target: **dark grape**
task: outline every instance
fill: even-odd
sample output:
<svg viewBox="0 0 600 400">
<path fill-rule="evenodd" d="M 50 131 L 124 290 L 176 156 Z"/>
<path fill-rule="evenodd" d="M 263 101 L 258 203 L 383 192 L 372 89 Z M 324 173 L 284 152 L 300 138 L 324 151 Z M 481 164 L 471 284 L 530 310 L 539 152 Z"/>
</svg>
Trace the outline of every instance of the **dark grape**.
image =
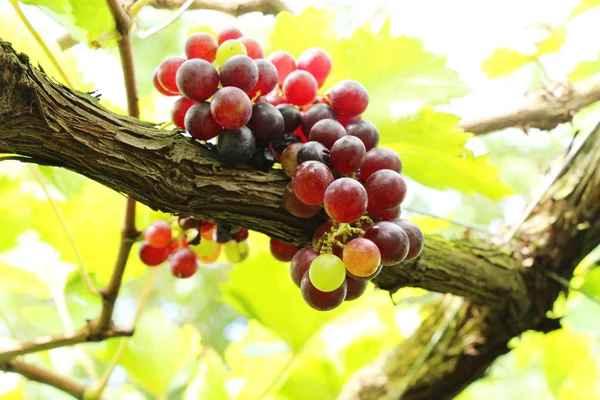
<svg viewBox="0 0 600 400">
<path fill-rule="evenodd" d="M 227 129 L 236 129 L 241 128 L 249 122 L 252 112 L 252 105 L 249 98 L 241 89 L 234 87 L 223 87 L 214 96 L 210 106 L 212 116 L 217 123 Z"/>
<path fill-rule="evenodd" d="M 299 150 L 303 147 L 303 143 L 293 143 L 285 148 L 281 155 L 280 164 L 281 162 L 282 169 L 287 176 L 291 178 L 297 166 L 297 154 Z"/>
<path fill-rule="evenodd" d="M 364 86 L 357 82 L 352 80 L 342 80 L 332 87 L 329 97 L 332 106 L 337 115 L 343 115 L 349 117 L 360 115 L 365 111 L 368 105 L 368 94 Z"/>
<path fill-rule="evenodd" d="M 305 274 L 308 270 L 312 262 L 319 254 L 311 247 L 304 247 L 295 254 L 291 262 L 290 269 L 290 273 L 292 280 L 296 286 L 300 287 L 302 279 Z"/>
<path fill-rule="evenodd" d="M 217 226 L 217 230 L 216 241 L 223 244 L 228 242 L 232 240 L 232 236 L 230 226 L 226 224 L 219 223 Z"/>
<path fill-rule="evenodd" d="M 192 59 L 197 58 L 205 60 L 210 63 L 215 62 L 216 53 L 218 46 L 217 42 L 213 36 L 205 32 L 198 32 L 189 36 L 185 44 L 185 52 L 188 59 Z"/>
<path fill-rule="evenodd" d="M 332 61 L 330 56 L 323 49 L 317 48 L 309 48 L 301 54 L 297 62 L 297 68 L 300 70 L 304 70 L 312 74 L 316 80 L 318 87 L 322 86 L 332 69 Z"/>
<path fill-rule="evenodd" d="M 346 279 L 347 289 L 347 293 L 344 301 L 349 301 L 354 300 L 360 297 L 366 291 L 368 284 L 368 280 L 360 280 L 353 277 L 349 274 L 347 274 Z"/>
<path fill-rule="evenodd" d="M 409 241 L 409 250 L 407 255 L 404 261 L 409 261 L 413 260 L 418 257 L 422 250 L 424 245 L 424 237 L 423 233 L 418 226 L 417 226 L 410 221 L 405 219 L 397 218 L 389 221 L 401 227 L 406 233 L 408 237 Z"/>
<path fill-rule="evenodd" d="M 293 57 L 290 53 L 283 51 L 276 51 L 268 56 L 268 60 L 274 65 L 277 70 L 278 74 L 278 84 L 282 85 L 286 77 L 292 72 L 296 70 L 296 65 L 295 61 Z"/>
<path fill-rule="evenodd" d="M 224 62 L 219 71 L 219 78 L 223 87 L 231 86 L 239 88 L 245 92 L 246 92 L 253 88 L 258 82 L 259 73 L 257 65 L 250 57 L 243 55 L 235 55 Z"/>
<path fill-rule="evenodd" d="M 179 89 L 177 84 L 176 75 L 181 65 L 187 60 L 183 57 L 171 56 L 162 61 L 157 68 L 157 79 L 161 86 L 167 91 L 173 93 L 179 93 Z"/>
<path fill-rule="evenodd" d="M 308 136 L 313 126 L 319 121 L 326 119 L 330 119 L 337 120 L 337 119 L 332 107 L 327 104 L 323 104 L 319 103 L 312 106 L 302 115 L 302 130 L 305 135 Z"/>
<path fill-rule="evenodd" d="M 348 272 L 347 271 L 347 275 L 351 276 L 354 280 L 363 281 L 367 282 L 373 279 L 378 276 L 381 271 L 383 267 L 381 264 L 380 264 L 376 271 L 371 275 L 366 277 L 359 277 L 355 276 Z"/>
<path fill-rule="evenodd" d="M 218 45 L 220 45 L 224 42 L 228 40 L 232 40 L 240 38 L 243 36 L 243 33 L 238 29 L 234 27 L 227 27 L 219 32 L 217 36 L 218 36 Z"/>
<path fill-rule="evenodd" d="M 406 185 L 402 177 L 397 172 L 390 170 L 385 169 L 374 172 L 365 183 L 365 187 L 369 200 L 369 213 L 373 210 L 383 210 L 398 207 L 402 202 L 406 195 Z"/>
<path fill-rule="evenodd" d="M 350 223 L 358 220 L 366 212 L 368 199 L 366 191 L 362 184 L 355 180 L 350 178 L 341 178 L 332 182 L 326 189 L 323 200 L 325 209 L 329 216 L 336 221 L 343 223 Z"/>
<path fill-rule="evenodd" d="M 352 136 L 344 136 L 336 141 L 333 145 L 330 151 L 330 159 L 332 168 L 340 174 L 347 175 L 358 171 L 364 161 L 366 154 L 364 143 L 359 138 Z"/>
<path fill-rule="evenodd" d="M 302 144 L 302 139 L 294 133 L 284 133 L 278 137 L 275 141 L 270 144 L 272 148 L 276 153 L 280 154 L 289 146 L 293 144 Z"/>
<path fill-rule="evenodd" d="M 270 62 L 262 59 L 257 59 L 255 63 L 258 69 L 258 79 L 255 85 L 248 93 L 249 97 L 253 99 L 260 92 L 260 96 L 265 96 L 272 92 L 275 87 L 277 86 L 278 74 L 277 70 L 274 65 Z M 274 105 L 272 102 L 268 101 L 270 103 Z M 265 97 L 266 101 L 268 99 Z"/>
<path fill-rule="evenodd" d="M 301 284 L 301 292 L 304 299 L 308 305 L 317 310 L 322 311 L 329 311 L 339 306 L 344 301 L 347 291 L 347 285 L 345 281 L 343 283 L 339 288 L 329 292 L 323 292 L 316 289 L 310 280 L 308 272 L 306 273 L 302 279 Z"/>
<path fill-rule="evenodd" d="M 252 38 L 248 37 L 241 37 L 237 40 L 243 44 L 247 51 L 249 57 L 253 59 L 263 59 L 264 55 L 262 47 L 259 42 Z"/>
<path fill-rule="evenodd" d="M 168 260 L 168 265 L 171 272 L 175 277 L 184 279 L 193 276 L 196 272 L 198 268 L 198 264 L 195 253 L 187 247 L 183 247 L 175 251 L 169 255 Z"/>
<path fill-rule="evenodd" d="M 291 214 L 299 218 L 309 218 L 314 216 L 318 214 L 321 209 L 321 205 L 309 205 L 305 204 L 299 200 L 293 192 L 291 182 L 285 187 L 283 198 L 283 203 L 286 209 Z"/>
<path fill-rule="evenodd" d="M 157 91 L 166 96 L 178 96 L 179 92 L 178 91 L 174 92 L 172 92 L 163 87 L 161 83 L 159 82 L 158 77 L 158 68 L 154 70 L 153 77 L 153 83 Z"/>
<path fill-rule="evenodd" d="M 310 131 L 309 138 L 310 141 L 316 141 L 321 143 L 326 146 L 329 150 L 337 140 L 347 135 L 345 130 L 341 124 L 337 121 L 330 119 L 325 119 L 315 123 Z"/>
<path fill-rule="evenodd" d="M 360 180 L 365 181 L 375 172 L 382 169 L 389 169 L 398 173 L 402 173 L 402 165 L 399 157 L 395 152 L 387 148 L 379 147 L 375 147 L 367 152 L 362 166 L 360 172 Z"/>
<path fill-rule="evenodd" d="M 186 230 L 198 228 L 200 227 L 201 221 L 196 219 L 192 217 L 179 217 L 178 222 L 178 223 L 182 230 Z"/>
<path fill-rule="evenodd" d="M 348 116 L 340 115 L 339 117 L 338 115 L 338 120 L 346 129 L 348 125 L 354 122 L 361 120 L 361 115 L 349 117 Z"/>
<path fill-rule="evenodd" d="M 297 154 L 297 163 L 298 165 L 306 161 L 318 161 L 328 165 L 330 158 L 329 151 L 324 145 L 319 142 L 314 141 L 310 142 L 304 143 L 300 149 Z"/>
<path fill-rule="evenodd" d="M 170 224 L 167 221 L 159 220 L 152 223 L 144 232 L 144 237 L 147 243 L 152 246 L 157 247 L 166 247 L 171 242 L 172 238 L 172 232 Z"/>
<path fill-rule="evenodd" d="M 369 211 L 371 215 L 375 217 L 385 221 L 389 221 L 394 219 L 399 218 L 399 217 L 401 213 L 401 206 L 391 208 L 387 209 L 373 209 Z"/>
<path fill-rule="evenodd" d="M 140 259 L 145 265 L 150 266 L 155 266 L 159 265 L 165 261 L 169 255 L 171 250 L 168 246 L 164 247 L 154 247 L 145 242 L 140 245 L 139 251 L 139 255 Z"/>
<path fill-rule="evenodd" d="M 397 264 L 405 259 L 409 249 L 409 241 L 408 236 L 404 230 L 397 225 L 393 223 L 385 221 L 381 221 L 376 223 L 365 232 L 364 238 L 368 239 L 374 242 L 380 250 L 381 256 L 381 261 L 382 265 L 387 266 Z"/>
<path fill-rule="evenodd" d="M 213 118 L 210 109 L 210 103 L 203 102 L 194 105 L 187 111 L 184 122 L 186 131 L 195 138 L 201 140 L 209 140 L 217 136 L 221 132 L 222 128 Z"/>
<path fill-rule="evenodd" d="M 219 134 L 217 149 L 220 157 L 223 162 L 231 164 L 239 164 L 247 162 L 251 157 L 255 149 L 255 141 L 254 136 L 250 130 L 245 126 L 235 130 L 225 129 Z"/>
<path fill-rule="evenodd" d="M 297 198 L 304 203 L 310 205 L 318 205 L 322 204 L 325 191 L 329 185 L 333 182 L 334 178 L 328 167 L 323 163 L 316 161 L 307 161 L 297 166 L 292 179 L 293 191 Z"/>
<path fill-rule="evenodd" d="M 285 128 L 284 127 L 285 132 L 292 132 L 296 130 L 300 125 L 302 121 L 302 118 L 300 110 L 294 106 L 290 104 L 282 104 L 277 106 L 277 108 L 284 118 Z"/>
<path fill-rule="evenodd" d="M 346 126 L 346 130 L 349 135 L 358 137 L 363 143 L 365 148 L 367 152 L 373 148 L 377 147 L 379 140 L 379 133 L 375 125 L 368 121 L 363 120 L 359 120 L 351 123 Z"/>
<path fill-rule="evenodd" d="M 197 102 L 184 97 L 179 97 L 174 103 L 171 110 L 171 119 L 174 125 L 180 128 L 185 130 L 185 116 L 190 107 L 192 107 Z"/>
<path fill-rule="evenodd" d="M 248 128 L 253 132 L 257 141 L 261 143 L 267 143 L 276 140 L 284 131 L 284 119 L 280 112 L 273 106 L 267 103 L 257 103 L 252 106 L 252 114 L 250 119 L 247 124 Z"/>
<path fill-rule="evenodd" d="M 244 241 L 249 237 L 249 233 L 248 229 L 242 227 L 237 230 L 232 232 L 232 237 L 236 242 L 240 242 Z"/>
<path fill-rule="evenodd" d="M 299 249 L 295 245 L 291 244 L 275 239 L 271 238 L 270 241 L 270 250 L 272 254 L 276 259 L 280 261 L 287 262 L 291 261 Z"/>
<path fill-rule="evenodd" d="M 285 79 L 282 86 L 282 90 L 287 100 L 292 104 L 299 106 L 303 106 L 308 104 L 313 101 L 316 95 L 318 87 L 315 79 L 309 72 L 298 70 L 290 73 Z"/>
<path fill-rule="evenodd" d="M 193 59 L 184 62 L 179 68 L 176 75 L 176 80 L 177 86 L 180 92 L 187 97 L 193 100 L 200 101 L 204 101 L 212 96 L 218 90 L 219 78 L 217 71 L 208 61 L 201 59 Z"/>
</svg>

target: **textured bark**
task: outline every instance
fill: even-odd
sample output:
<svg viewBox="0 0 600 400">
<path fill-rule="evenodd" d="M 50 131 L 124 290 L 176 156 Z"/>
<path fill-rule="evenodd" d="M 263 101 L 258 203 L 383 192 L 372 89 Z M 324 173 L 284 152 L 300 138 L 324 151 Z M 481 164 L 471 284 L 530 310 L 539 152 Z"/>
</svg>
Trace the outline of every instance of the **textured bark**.
<svg viewBox="0 0 600 400">
<path fill-rule="evenodd" d="M 352 380 L 341 397 L 356 399 L 394 399 L 405 391 L 405 399 L 448 398 L 482 375 L 497 356 L 507 351 L 507 342 L 527 329 L 548 330 L 558 326 L 546 318 L 546 311 L 551 308 L 560 288 L 542 272 L 549 269 L 568 279 L 577 264 L 600 240 L 600 131 L 595 132 L 509 246 L 503 248 L 475 240 L 449 240 L 434 236 L 427 237 L 423 254 L 412 263 L 385 268 L 375 283 L 381 288 L 392 291 L 404 286 L 414 286 L 468 298 L 441 337 L 442 346 L 436 346 L 412 382 L 405 389 L 403 379 L 432 335 L 437 332 L 446 312 L 443 302 L 412 337 Z M 56 83 L 29 65 L 26 56 L 16 54 L 6 42 L 0 42 L 0 151 L 27 157 L 29 161 L 71 169 L 150 206 L 171 213 L 216 219 L 243 226 L 301 245 L 307 243 L 317 225 L 323 221 L 324 215 L 306 220 L 291 217 L 280 204 L 287 178 L 279 171 L 259 172 L 248 167 L 230 167 L 220 163 L 215 152 L 177 132 L 162 131 L 148 123 L 108 112 L 90 96 L 72 91 Z"/>
</svg>

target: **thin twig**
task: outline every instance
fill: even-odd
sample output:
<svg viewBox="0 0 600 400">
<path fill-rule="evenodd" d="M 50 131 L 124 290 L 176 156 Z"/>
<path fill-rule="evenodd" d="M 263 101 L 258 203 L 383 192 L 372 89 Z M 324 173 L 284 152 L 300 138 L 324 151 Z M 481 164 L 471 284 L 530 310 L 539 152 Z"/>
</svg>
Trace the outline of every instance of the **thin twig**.
<svg viewBox="0 0 600 400">
<path fill-rule="evenodd" d="M 555 181 L 559 179 L 582 149 L 584 145 L 590 138 L 595 131 L 600 128 L 600 122 L 594 126 L 594 128 L 589 130 L 581 140 L 578 145 L 571 149 L 558 169 L 547 176 L 541 190 L 531 200 L 521 215 L 519 219 L 503 237 L 502 243 L 506 244 L 512 240 L 514 236 L 519 230 L 523 224 L 529 217 L 554 183 Z"/>
<path fill-rule="evenodd" d="M 449 222 L 451 224 L 463 227 L 471 230 L 480 232 L 485 234 L 489 236 L 495 236 L 490 231 L 481 226 L 476 225 L 469 223 L 458 221 L 438 214 L 423 210 L 417 209 L 410 207 L 403 207 L 403 210 L 410 211 L 408 212 L 424 215 Z"/>
<path fill-rule="evenodd" d="M 79 270 L 79 273 L 84 283 L 85 288 L 93 295 L 99 295 L 99 291 L 94 285 L 91 278 L 86 269 L 83 259 L 76 242 L 63 216 L 56 203 L 49 192 L 45 181 L 41 175 L 37 167 L 33 165 L 29 165 L 29 168 L 34 177 L 42 189 L 52 209 L 69 241 L 73 252 L 77 261 L 77 266 Z"/>
<path fill-rule="evenodd" d="M 171 14 L 167 19 L 147 30 L 139 32 L 136 35 L 141 39 L 145 39 L 149 37 L 154 34 L 155 34 L 164 29 L 173 23 L 193 4 L 195 0 L 188 0 L 182 4 L 180 8 Z"/>
</svg>

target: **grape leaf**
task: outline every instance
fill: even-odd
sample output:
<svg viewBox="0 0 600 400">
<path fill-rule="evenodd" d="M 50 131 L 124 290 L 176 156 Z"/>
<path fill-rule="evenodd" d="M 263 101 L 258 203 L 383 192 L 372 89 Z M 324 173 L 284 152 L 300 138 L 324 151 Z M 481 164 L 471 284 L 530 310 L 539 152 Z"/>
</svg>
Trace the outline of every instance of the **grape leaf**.
<svg viewBox="0 0 600 400">
<path fill-rule="evenodd" d="M 226 385 L 229 372 L 218 354 L 212 348 L 205 348 L 199 362 L 197 374 L 188 385 L 185 391 L 184 400 L 195 400 L 199 399 L 208 400 L 224 400 L 230 398 L 226 389 Z"/>
<path fill-rule="evenodd" d="M 395 103 L 417 103 L 421 105 L 445 104 L 449 99 L 467 94 L 469 89 L 460 80 L 457 73 L 445 66 L 446 58 L 423 50 L 422 40 L 400 36 L 392 37 L 389 17 L 378 31 L 374 31 L 372 25 L 367 23 L 355 30 L 350 38 L 338 41 L 335 29 L 335 17 L 326 11 L 318 11 L 313 8 L 309 8 L 296 16 L 284 12 L 277 16 L 274 29 L 269 39 L 272 50 L 285 50 L 297 57 L 307 48 L 317 46 L 326 50 L 332 58 L 333 70 L 322 88 L 326 89 L 342 79 L 353 79 L 362 83 L 369 91 L 370 105 L 365 117 L 377 122 L 373 117 L 380 114 L 386 118 L 389 114 L 389 106 Z"/>
<path fill-rule="evenodd" d="M 600 6 L 600 0 L 581 0 L 577 6 L 574 9 L 569 17 L 569 19 L 571 19 L 584 12 L 590 9 L 595 7 Z"/>
<path fill-rule="evenodd" d="M 482 72 L 486 73 L 489 79 L 492 79 L 512 72 L 534 60 L 533 56 L 524 54 L 517 51 L 503 48 L 496 49 L 492 55 L 484 60 L 482 66 Z"/>
<path fill-rule="evenodd" d="M 498 178 L 499 168 L 490 163 L 487 156 L 476 157 L 464 147 L 466 141 L 473 135 L 456 128 L 459 118 L 451 114 L 436 112 L 431 109 L 423 109 L 416 116 L 395 121 L 389 120 L 379 126 L 381 138 L 380 143 L 397 151 L 403 161 L 403 173 L 409 177 L 425 185 L 438 189 L 445 189 L 452 188 L 468 194 L 481 194 L 492 199 L 497 199 L 513 193 L 513 190 Z"/>
<path fill-rule="evenodd" d="M 2 279 L 0 279 L 0 291 L 3 293 L 14 293 L 25 294 L 42 299 L 49 299 L 52 297 L 50 291 L 46 285 L 41 281 L 36 273 L 13 266 L 8 265 L 4 261 L 0 261 L 0 272 L 2 275 Z M 0 254 L 0 260 L 3 258 Z"/>
<path fill-rule="evenodd" d="M 536 56 L 539 56 L 551 53 L 558 52 L 562 46 L 566 41 L 566 30 L 564 26 L 558 26 L 551 30 L 550 34 L 547 38 L 536 44 L 537 51 L 536 52 Z"/>
<path fill-rule="evenodd" d="M 600 56 L 594 60 L 590 61 L 585 61 L 577 64 L 574 70 L 568 74 L 568 79 L 571 81 L 576 81 L 584 79 L 592 76 L 596 74 L 600 73 Z"/>
</svg>

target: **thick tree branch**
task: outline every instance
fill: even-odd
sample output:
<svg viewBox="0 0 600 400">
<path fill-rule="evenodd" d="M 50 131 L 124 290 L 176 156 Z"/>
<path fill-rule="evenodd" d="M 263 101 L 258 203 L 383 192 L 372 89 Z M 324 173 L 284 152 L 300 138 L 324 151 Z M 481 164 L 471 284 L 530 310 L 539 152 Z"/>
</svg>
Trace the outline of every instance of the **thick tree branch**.
<svg viewBox="0 0 600 400">
<path fill-rule="evenodd" d="M 592 78 L 587 80 L 573 84 L 572 86 L 558 85 L 551 89 L 545 89 L 531 94 L 521 103 L 512 108 L 498 113 L 494 113 L 470 120 L 463 121 L 458 125 L 464 130 L 478 135 L 496 131 L 510 127 L 537 128 L 548 130 L 553 128 L 562 123 L 569 122 L 577 111 L 600 100 L 600 79 Z"/>
<path fill-rule="evenodd" d="M 194 10 L 211 10 L 223 12 L 234 16 L 238 16 L 253 12 L 260 12 L 264 14 L 270 14 L 275 15 L 282 11 L 286 11 L 291 12 L 291 10 L 284 1 L 280 0 L 195 0 L 192 4 L 189 9 Z M 155 8 L 179 9 L 186 0 L 150 0 L 148 4 Z"/>
<path fill-rule="evenodd" d="M 54 387 L 72 396 L 77 399 L 83 399 L 86 392 L 86 387 L 75 381 L 56 374 L 52 371 L 43 368 L 17 359 L 15 359 L 0 365 L 0 370 L 4 371 L 17 373 L 31 380 Z"/>
</svg>

